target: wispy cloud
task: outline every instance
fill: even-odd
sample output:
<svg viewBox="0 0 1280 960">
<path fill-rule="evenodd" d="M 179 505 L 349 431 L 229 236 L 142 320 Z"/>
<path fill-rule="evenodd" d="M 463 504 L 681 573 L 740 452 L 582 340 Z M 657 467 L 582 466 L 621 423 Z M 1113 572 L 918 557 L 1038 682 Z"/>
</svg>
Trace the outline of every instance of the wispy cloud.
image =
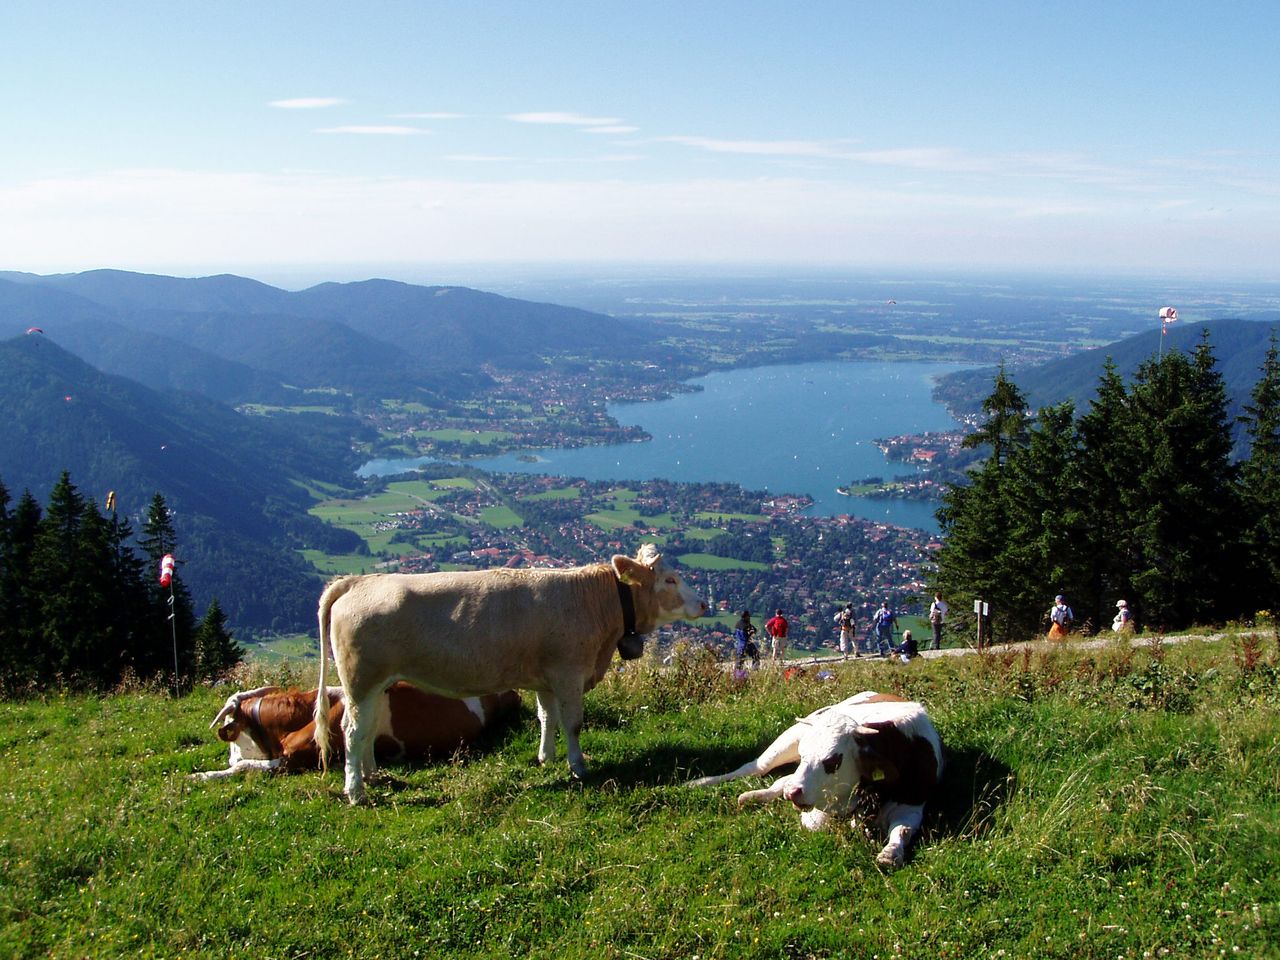
<svg viewBox="0 0 1280 960">
<path fill-rule="evenodd" d="M 422 128 L 398 125 L 347 125 L 328 128 L 319 128 L 313 132 L 324 134 L 338 134 L 388 136 L 408 136 L 429 134 L 431 131 Z"/>
<path fill-rule="evenodd" d="M 531 124 L 553 124 L 589 127 L 603 127 L 616 125 L 621 123 L 620 118 L 598 117 L 592 117 L 572 112 L 533 112 L 509 114 L 505 118 L 515 122 Z"/>
<path fill-rule="evenodd" d="M 583 132 L 595 134 L 628 134 L 638 132 L 638 127 L 622 124 L 607 125 L 586 127 Z"/>
<path fill-rule="evenodd" d="M 287 109 L 321 109 L 346 104 L 347 100 L 339 98 L 318 98 L 299 98 L 270 101 L 267 105 L 274 108 Z"/>
<path fill-rule="evenodd" d="M 719 153 L 766 156 L 849 158 L 848 148 L 821 141 L 807 140 L 761 140 L 747 139 L 733 140 L 694 136 L 666 136 L 655 138 L 660 142 L 675 143 L 711 152 Z"/>
<path fill-rule="evenodd" d="M 416 119 L 436 121 L 445 121 L 463 119 L 467 116 L 466 114 L 447 112 L 412 112 L 408 113 L 393 114 L 392 119 Z"/>
</svg>

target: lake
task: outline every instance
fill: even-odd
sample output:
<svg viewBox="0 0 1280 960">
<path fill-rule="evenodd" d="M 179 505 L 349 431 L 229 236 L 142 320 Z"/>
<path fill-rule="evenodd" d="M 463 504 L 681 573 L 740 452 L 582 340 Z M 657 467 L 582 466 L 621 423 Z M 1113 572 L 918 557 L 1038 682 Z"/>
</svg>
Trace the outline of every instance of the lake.
<svg viewBox="0 0 1280 960">
<path fill-rule="evenodd" d="M 868 476 L 903 476 L 915 471 L 910 465 L 887 462 L 874 440 L 895 435 L 951 429 L 958 426 L 942 406 L 930 399 L 933 378 L 967 365 L 918 362 L 832 361 L 716 372 L 693 381 L 702 390 L 655 402 L 611 404 L 608 411 L 622 424 L 637 424 L 654 437 L 650 442 L 568 449 L 543 449 L 467 462 L 484 469 L 502 472 L 549 474 L 599 481 L 634 481 L 661 478 L 680 481 L 735 482 L 748 489 L 810 495 L 814 501 L 809 513 L 822 515 L 848 514 L 936 532 L 935 503 L 840 496 L 834 488 Z M 371 461 L 359 471 L 363 476 L 408 472 L 432 458 Z"/>
</svg>

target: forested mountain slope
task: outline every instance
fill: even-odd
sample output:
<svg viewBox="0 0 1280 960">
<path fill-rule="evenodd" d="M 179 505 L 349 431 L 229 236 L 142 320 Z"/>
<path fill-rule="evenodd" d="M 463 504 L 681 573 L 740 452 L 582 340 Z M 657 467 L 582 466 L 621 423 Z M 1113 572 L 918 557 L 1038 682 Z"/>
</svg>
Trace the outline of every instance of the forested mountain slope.
<svg viewBox="0 0 1280 960">
<path fill-rule="evenodd" d="M 202 600 L 217 596 L 234 621 L 291 627 L 310 624 L 318 581 L 293 554 L 290 546 L 324 543 L 351 550 L 355 543 L 333 543 L 344 535 L 305 514 L 311 498 L 299 483 L 307 478 L 346 482 L 354 465 L 349 444 L 351 423 L 320 415 L 292 417 L 286 430 L 270 418 L 252 418 L 190 393 L 154 391 L 131 380 L 102 373 L 38 333 L 0 342 L 0 405 L 7 413 L 0 423 L 0 478 L 14 497 L 27 488 L 42 502 L 64 469 L 83 493 L 103 505 L 108 491 L 115 491 L 119 511 L 137 522 L 154 492 L 161 491 L 172 511 L 183 545 L 184 577 Z"/>
</svg>

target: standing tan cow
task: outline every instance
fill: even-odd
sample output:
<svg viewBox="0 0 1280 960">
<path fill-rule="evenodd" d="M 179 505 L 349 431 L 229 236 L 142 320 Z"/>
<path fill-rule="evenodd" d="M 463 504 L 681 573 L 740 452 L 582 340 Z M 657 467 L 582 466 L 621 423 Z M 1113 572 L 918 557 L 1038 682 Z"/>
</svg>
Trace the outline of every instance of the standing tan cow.
<svg viewBox="0 0 1280 960">
<path fill-rule="evenodd" d="M 709 609 L 649 543 L 633 558 L 617 554 L 608 562 L 568 569 L 502 569 L 410 575 L 388 574 L 345 577 L 332 582 L 321 596 L 318 615 L 321 656 L 319 691 L 326 687 L 326 652 L 331 649 L 345 696 L 345 792 L 351 804 L 364 801 L 364 773 L 374 762 L 369 754 L 380 693 L 390 684 L 401 679 L 433 692 L 452 697 L 478 696 L 514 688 L 535 691 L 541 728 L 539 763 L 555 759 L 557 730 L 563 725 L 570 770 L 575 777 L 584 778 L 587 767 L 579 744 L 583 695 L 603 678 L 616 649 L 627 659 L 641 655 L 642 635 L 676 619 L 702 617 Z M 330 753 L 327 723 L 316 724 L 317 741 L 325 764 Z"/>
</svg>

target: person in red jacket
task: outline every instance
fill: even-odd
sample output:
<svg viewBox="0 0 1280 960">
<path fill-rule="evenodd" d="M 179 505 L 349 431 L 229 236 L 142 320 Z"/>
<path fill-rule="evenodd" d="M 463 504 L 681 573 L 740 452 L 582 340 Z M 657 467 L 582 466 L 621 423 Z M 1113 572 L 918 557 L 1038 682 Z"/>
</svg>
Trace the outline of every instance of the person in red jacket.
<svg viewBox="0 0 1280 960">
<path fill-rule="evenodd" d="M 780 663 L 784 659 L 789 626 L 788 620 L 783 616 L 783 611 L 779 607 L 771 619 L 766 622 L 765 627 L 767 633 L 771 638 L 771 660 Z"/>
</svg>

